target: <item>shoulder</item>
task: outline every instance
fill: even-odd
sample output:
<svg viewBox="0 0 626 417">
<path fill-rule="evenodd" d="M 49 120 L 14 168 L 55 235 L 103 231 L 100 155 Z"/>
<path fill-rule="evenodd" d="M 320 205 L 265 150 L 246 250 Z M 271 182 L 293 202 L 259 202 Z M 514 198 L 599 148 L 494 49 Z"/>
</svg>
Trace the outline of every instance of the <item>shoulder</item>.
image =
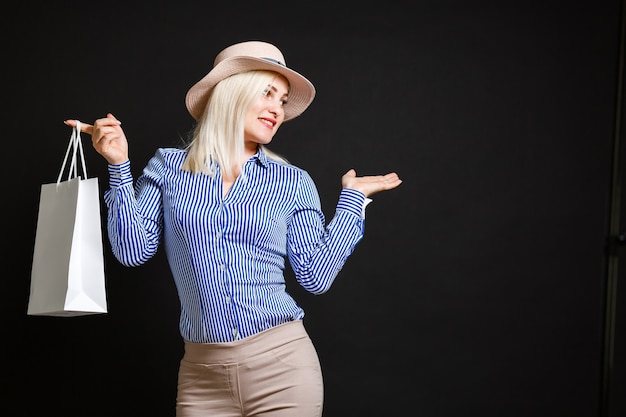
<svg viewBox="0 0 626 417">
<path fill-rule="evenodd" d="M 176 148 L 157 148 L 156 152 L 154 157 L 157 158 L 169 161 L 183 160 L 187 155 L 187 151 L 182 149 Z"/>
<path fill-rule="evenodd" d="M 276 171 L 280 171 L 294 175 L 299 176 L 306 175 L 304 176 L 309 176 L 306 170 L 299 167 L 288 162 L 281 161 L 269 158 L 265 158 L 261 157 L 262 165 L 271 170 Z"/>
<path fill-rule="evenodd" d="M 155 163 L 163 165 L 170 167 L 180 167 L 187 155 L 187 151 L 182 149 L 174 148 L 158 148 L 155 153 L 155 154 L 151 159 L 151 163 Z"/>
<path fill-rule="evenodd" d="M 153 175 L 163 175 L 168 172 L 178 172 L 187 154 L 186 150 L 174 148 L 158 148 L 153 157 L 151 157 L 143 173 L 153 173 Z"/>
<path fill-rule="evenodd" d="M 309 184 L 313 184 L 313 179 L 306 170 L 302 168 L 287 162 L 283 162 L 269 159 L 265 163 L 267 168 L 271 171 L 278 172 L 284 178 L 288 178 L 292 181 L 298 184 L 306 183 Z"/>
</svg>

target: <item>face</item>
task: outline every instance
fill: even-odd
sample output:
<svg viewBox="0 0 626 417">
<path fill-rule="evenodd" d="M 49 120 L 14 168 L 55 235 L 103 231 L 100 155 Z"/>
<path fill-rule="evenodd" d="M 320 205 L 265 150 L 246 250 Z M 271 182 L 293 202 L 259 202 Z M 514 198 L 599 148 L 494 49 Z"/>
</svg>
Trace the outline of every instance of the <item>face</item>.
<svg viewBox="0 0 626 417">
<path fill-rule="evenodd" d="M 284 106 L 287 102 L 287 97 L 289 85 L 287 81 L 283 76 L 277 75 L 267 87 L 259 96 L 246 115 L 244 130 L 244 140 L 247 148 L 256 151 L 258 145 L 269 144 L 280 126 L 284 120 Z"/>
</svg>

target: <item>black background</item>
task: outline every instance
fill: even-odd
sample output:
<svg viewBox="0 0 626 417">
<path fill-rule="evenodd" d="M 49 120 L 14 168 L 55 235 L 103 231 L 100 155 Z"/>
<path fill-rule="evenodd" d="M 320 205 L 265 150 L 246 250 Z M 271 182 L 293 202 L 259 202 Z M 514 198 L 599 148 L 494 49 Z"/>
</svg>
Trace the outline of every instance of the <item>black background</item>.
<svg viewBox="0 0 626 417">
<path fill-rule="evenodd" d="M 26 316 L 40 185 L 56 181 L 71 131 L 62 121 L 72 117 L 89 123 L 110 111 L 121 120 L 130 143 L 132 169 L 136 176 L 158 147 L 177 146 L 193 125 L 183 102 L 187 89 L 209 70 L 218 51 L 243 40 L 266 40 L 280 47 L 289 66 L 307 76 L 317 87 L 316 100 L 302 116 L 283 125 L 270 147 L 313 175 L 328 219 L 332 217 L 343 173 L 354 167 L 360 176 L 397 171 L 404 181 L 400 188 L 377 195 L 368 207 L 365 236 L 328 294 L 317 297 L 299 290 L 288 275 L 290 290 L 307 312 L 305 323 L 319 352 L 325 379 L 325 416 L 600 416 L 603 409 L 612 417 L 626 415 L 625 278 L 617 287 L 615 350 L 607 404 L 602 394 L 603 349 L 612 165 L 620 108 L 620 1 L 413 1 L 410 6 L 390 2 L 344 6 L 339 3 L 153 2 L 21 2 L 3 13 L 3 98 L 5 263 L 2 317 L 4 329 L 2 403 L 12 416 L 173 416 L 182 342 L 178 332 L 178 298 L 162 251 L 143 267 L 124 268 L 115 261 L 105 242 L 108 314 L 70 318 Z M 107 186 L 106 163 L 85 140 L 89 177 L 98 176 L 102 190 Z"/>
</svg>

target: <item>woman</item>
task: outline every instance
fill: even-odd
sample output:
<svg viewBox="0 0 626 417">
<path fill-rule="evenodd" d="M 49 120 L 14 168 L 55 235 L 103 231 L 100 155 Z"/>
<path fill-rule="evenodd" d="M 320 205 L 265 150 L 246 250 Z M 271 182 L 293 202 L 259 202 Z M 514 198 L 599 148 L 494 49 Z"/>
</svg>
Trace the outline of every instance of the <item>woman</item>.
<svg viewBox="0 0 626 417">
<path fill-rule="evenodd" d="M 316 186 L 306 171 L 294 166 L 266 148 L 283 122 L 299 116 L 312 102 L 316 91 L 308 79 L 286 67 L 281 50 L 266 42 L 252 41 L 235 44 L 218 53 L 211 71 L 187 91 L 186 108 L 197 122 L 190 141 L 181 149 L 159 148 L 135 183 L 131 174 L 127 140 L 118 120 L 111 113 L 90 125 L 81 122 L 81 131 L 91 134 L 93 146 L 109 163 L 109 186 L 104 196 L 108 212 L 108 234 L 113 253 L 122 264 L 135 267 L 151 259 L 162 240 L 180 299 L 180 329 L 185 348 L 178 375 L 177 416 L 322 416 L 323 382 L 318 356 L 302 322 L 304 311 L 286 291 L 283 273 L 287 259 L 299 284 L 314 295 L 326 292 L 363 235 L 364 211 L 371 195 L 398 187 L 401 181 L 396 174 L 357 177 L 352 168 L 342 178 L 342 189 L 332 222 L 325 223 Z M 66 120 L 67 125 L 76 126 L 75 120 Z"/>
</svg>

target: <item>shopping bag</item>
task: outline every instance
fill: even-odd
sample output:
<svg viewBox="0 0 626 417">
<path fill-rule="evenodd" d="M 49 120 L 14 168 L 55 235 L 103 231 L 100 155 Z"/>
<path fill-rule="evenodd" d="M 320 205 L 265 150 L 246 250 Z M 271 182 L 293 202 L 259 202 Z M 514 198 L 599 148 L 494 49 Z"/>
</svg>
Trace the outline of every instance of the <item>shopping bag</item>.
<svg viewBox="0 0 626 417">
<path fill-rule="evenodd" d="M 30 294 L 27 314 L 49 316 L 78 316 L 107 313 L 107 308 L 98 178 L 88 178 L 86 168 L 80 134 L 80 121 L 73 130 L 57 182 L 41 186 L 40 200 L 36 230 L 31 276 Z M 80 155 L 83 177 L 79 176 L 78 160 Z M 66 167 L 69 166 L 65 180 L 62 180 Z"/>
</svg>

